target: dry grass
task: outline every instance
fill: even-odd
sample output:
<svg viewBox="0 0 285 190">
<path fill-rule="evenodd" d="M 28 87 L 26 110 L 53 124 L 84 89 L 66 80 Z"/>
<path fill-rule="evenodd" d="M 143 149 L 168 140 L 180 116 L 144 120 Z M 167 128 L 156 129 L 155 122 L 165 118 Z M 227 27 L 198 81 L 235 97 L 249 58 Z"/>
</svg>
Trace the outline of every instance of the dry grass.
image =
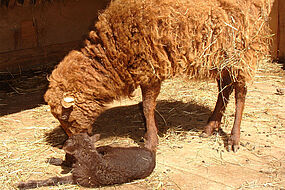
<svg viewBox="0 0 285 190">
<path fill-rule="evenodd" d="M 241 147 L 238 153 L 226 152 L 225 141 L 232 127 L 234 116 L 234 104 L 232 96 L 223 120 L 223 130 L 209 138 L 204 139 L 199 137 L 200 132 L 215 104 L 217 93 L 217 88 L 214 82 L 206 82 L 184 81 L 177 79 L 163 83 L 162 91 L 158 98 L 157 117 L 159 128 L 159 146 L 157 154 L 157 165 L 152 175 L 147 178 L 127 184 L 101 188 L 105 189 L 207 189 L 211 188 L 226 189 L 285 189 L 285 172 L 284 168 L 285 160 L 285 118 L 284 114 L 285 104 L 285 95 L 278 95 L 276 89 L 285 87 L 285 73 L 277 64 L 261 64 L 254 83 L 250 85 L 241 130 Z M 64 157 L 64 152 L 59 148 L 67 137 L 58 127 L 58 123 L 50 114 L 48 106 L 43 105 L 35 108 L 0 117 L 0 189 L 14 189 L 17 182 L 32 179 L 43 179 L 57 175 L 61 177 L 63 170 L 59 167 L 49 165 L 46 160 L 51 157 Z M 107 128 L 104 136 L 96 145 L 111 144 L 115 146 L 127 146 L 140 144 L 134 134 L 143 135 L 143 122 L 135 104 L 141 101 L 139 94 L 131 100 L 125 100 L 120 103 L 120 107 L 114 110 L 117 114 L 109 117 L 108 113 L 104 116 L 106 120 L 112 120 L 114 116 L 122 120 L 123 124 L 119 124 L 114 121 L 114 125 L 127 125 L 122 130 L 128 131 L 123 133 L 117 129 L 108 133 Z M 133 110 L 134 114 L 129 119 L 136 122 L 129 124 L 123 120 L 125 116 L 119 114 L 124 111 L 124 105 L 132 105 L 125 110 Z M 63 186 L 39 188 L 40 189 L 85 189 L 74 185 L 61 185 Z"/>
</svg>

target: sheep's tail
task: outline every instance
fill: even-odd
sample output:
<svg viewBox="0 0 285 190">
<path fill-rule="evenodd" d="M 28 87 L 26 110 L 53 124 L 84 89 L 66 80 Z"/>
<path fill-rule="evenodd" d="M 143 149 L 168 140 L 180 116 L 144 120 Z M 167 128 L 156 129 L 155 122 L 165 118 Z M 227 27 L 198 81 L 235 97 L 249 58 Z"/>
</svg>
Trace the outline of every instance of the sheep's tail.
<svg viewBox="0 0 285 190">
<path fill-rule="evenodd" d="M 22 182 L 18 183 L 17 187 L 20 189 L 31 189 L 44 186 L 53 186 L 65 184 L 72 184 L 73 180 L 71 174 L 70 176 L 60 177 L 54 177 L 44 180 L 31 180 L 27 182 Z"/>
</svg>

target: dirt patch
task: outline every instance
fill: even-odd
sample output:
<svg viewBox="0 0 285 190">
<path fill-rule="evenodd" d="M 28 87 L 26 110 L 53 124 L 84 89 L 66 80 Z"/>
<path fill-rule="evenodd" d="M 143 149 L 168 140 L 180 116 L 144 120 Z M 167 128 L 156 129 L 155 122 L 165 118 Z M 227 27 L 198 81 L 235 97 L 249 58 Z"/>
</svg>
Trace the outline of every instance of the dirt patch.
<svg viewBox="0 0 285 190">
<path fill-rule="evenodd" d="M 246 101 L 246 106 L 241 127 L 241 148 L 237 153 L 227 152 L 225 147 L 225 142 L 233 124 L 234 114 L 234 100 L 232 96 L 223 120 L 222 131 L 206 139 L 199 137 L 201 131 L 214 107 L 217 95 L 217 88 L 215 82 L 207 82 L 183 81 L 179 79 L 165 81 L 159 96 L 156 115 L 159 129 L 159 145 L 157 155 L 157 165 L 152 175 L 145 179 L 136 181 L 132 183 L 102 188 L 103 189 L 285 189 L 285 98 L 285 72 L 276 64 L 268 63 L 260 66 L 254 83 L 249 86 L 248 95 Z M 61 176 L 67 174 L 59 167 L 50 165 L 45 161 L 51 157 L 63 157 L 64 153 L 60 148 L 67 137 L 60 127 L 58 122 L 51 114 L 48 106 L 43 104 L 42 97 L 44 86 L 32 92 L 13 93 L 7 96 L 2 90 L 0 110 L 1 110 L 0 125 L 0 189 L 14 189 L 17 182 L 32 179 L 42 179 L 57 175 Z M 142 145 L 142 137 L 145 131 L 140 103 L 141 98 L 139 89 L 133 99 L 114 103 L 100 116 L 94 125 L 94 133 L 101 133 L 101 139 L 97 145 L 110 144 L 117 146 Z M 38 188 L 41 189 L 86 189 L 72 185 L 65 185 L 49 188 Z"/>
</svg>

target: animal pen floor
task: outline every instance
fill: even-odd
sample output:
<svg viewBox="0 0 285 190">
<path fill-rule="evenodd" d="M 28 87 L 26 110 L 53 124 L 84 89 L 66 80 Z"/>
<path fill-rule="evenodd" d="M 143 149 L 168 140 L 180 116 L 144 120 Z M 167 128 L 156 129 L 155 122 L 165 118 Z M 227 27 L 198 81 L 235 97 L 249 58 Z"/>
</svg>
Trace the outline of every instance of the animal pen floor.
<svg viewBox="0 0 285 190">
<path fill-rule="evenodd" d="M 209 138 L 199 138 L 202 128 L 214 107 L 217 95 L 216 82 L 198 82 L 192 81 L 184 82 L 180 79 L 165 81 L 159 96 L 156 115 L 159 129 L 159 144 L 157 154 L 157 165 L 151 176 L 131 183 L 101 188 L 105 189 L 225 189 L 285 189 L 285 72 L 277 65 L 268 63 L 260 66 L 254 83 L 249 86 L 248 94 L 241 129 L 241 147 L 237 153 L 228 152 L 224 146 L 226 140 L 232 126 L 234 114 L 234 99 L 232 95 L 222 126 L 223 130 Z M 45 73 L 38 73 L 34 76 L 22 76 L 23 81 L 8 81 L 12 90 L 8 94 L 0 89 L 1 102 L 0 107 L 1 114 L 0 121 L 0 189 L 14 189 L 17 182 L 32 179 L 45 179 L 49 177 L 66 175 L 67 171 L 59 167 L 50 165 L 45 161 L 51 157 L 64 157 L 64 152 L 60 148 L 67 137 L 61 129 L 58 122 L 51 114 L 48 106 L 43 104 L 42 97 L 46 84 Z M 101 139 L 97 144 L 111 144 L 115 146 L 125 146 L 142 144 L 141 139 L 144 133 L 144 124 L 140 107 L 137 103 L 141 101 L 139 90 L 132 99 L 114 103 L 100 116 L 95 124 L 94 133 L 101 133 Z M 46 187 L 38 189 L 85 189 L 74 185 L 63 185 L 55 187 Z"/>
</svg>

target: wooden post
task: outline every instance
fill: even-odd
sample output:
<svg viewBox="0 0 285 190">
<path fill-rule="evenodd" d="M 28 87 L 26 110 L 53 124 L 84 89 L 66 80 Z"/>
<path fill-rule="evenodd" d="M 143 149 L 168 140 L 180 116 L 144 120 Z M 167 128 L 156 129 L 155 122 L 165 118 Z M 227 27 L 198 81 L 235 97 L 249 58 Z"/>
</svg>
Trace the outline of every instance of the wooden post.
<svg viewBox="0 0 285 190">
<path fill-rule="evenodd" d="M 278 6 L 279 10 L 278 24 L 279 28 L 278 33 L 279 33 L 278 38 L 279 36 L 279 44 L 278 42 L 279 48 L 278 57 L 280 61 L 285 61 L 285 1 L 283 0 L 279 0 Z"/>
<path fill-rule="evenodd" d="M 271 55 L 273 60 L 277 60 L 278 58 L 278 52 L 279 47 L 278 42 L 279 44 L 278 35 L 279 35 L 278 28 L 278 14 L 278 1 L 280 0 L 275 0 L 275 1 L 272 8 L 270 15 L 271 18 L 270 23 L 270 27 L 274 36 L 273 35 L 273 40 L 271 48 Z"/>
<path fill-rule="evenodd" d="M 285 61 L 285 1 L 283 0 L 275 0 L 270 16 L 271 18 L 270 26 L 274 35 L 273 38 L 273 43 L 271 49 L 271 53 L 272 57 L 274 60 Z"/>
</svg>

